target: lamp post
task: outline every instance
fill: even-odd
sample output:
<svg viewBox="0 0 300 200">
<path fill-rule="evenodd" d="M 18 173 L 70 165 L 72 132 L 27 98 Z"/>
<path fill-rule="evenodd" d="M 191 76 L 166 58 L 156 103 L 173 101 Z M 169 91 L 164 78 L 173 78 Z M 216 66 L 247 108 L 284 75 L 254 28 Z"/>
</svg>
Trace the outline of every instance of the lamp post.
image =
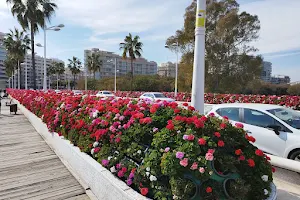
<svg viewBox="0 0 300 200">
<path fill-rule="evenodd" d="M 195 33 L 195 40 L 194 61 L 193 74 L 192 95 L 192 100 L 191 105 L 196 108 L 195 109 L 199 111 L 200 114 L 204 114 L 204 86 L 205 80 L 204 82 L 205 76 L 205 30 L 206 8 L 206 0 L 197 0 L 196 26 Z"/>
<path fill-rule="evenodd" d="M 120 70 L 117 70 L 117 58 L 114 59 L 115 74 L 114 87 L 114 91 L 116 95 L 117 89 L 117 72 Z M 109 60 L 106 61 L 109 63 L 113 63 L 113 59 Z"/>
<path fill-rule="evenodd" d="M 177 97 L 178 85 L 178 57 L 179 49 L 179 45 L 178 40 L 177 42 L 169 46 L 170 45 L 165 45 L 166 48 L 175 47 L 176 57 L 177 57 L 175 71 L 175 89 L 174 96 Z"/>
<path fill-rule="evenodd" d="M 43 85 L 43 89 L 44 91 L 47 90 L 47 75 L 46 58 L 46 32 L 49 30 L 55 31 L 59 31 L 65 26 L 62 24 L 60 24 L 56 26 L 46 27 L 45 25 L 44 30 L 44 46 L 42 46 L 42 45 L 38 43 L 37 46 L 40 47 L 44 47 L 44 74 Z"/>
</svg>

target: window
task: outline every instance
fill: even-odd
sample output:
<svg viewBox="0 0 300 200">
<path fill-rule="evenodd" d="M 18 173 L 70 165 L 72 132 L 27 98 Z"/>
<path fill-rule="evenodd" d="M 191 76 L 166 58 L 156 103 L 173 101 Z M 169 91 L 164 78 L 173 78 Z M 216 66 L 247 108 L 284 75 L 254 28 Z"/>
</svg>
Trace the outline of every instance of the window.
<svg viewBox="0 0 300 200">
<path fill-rule="evenodd" d="M 239 118 L 239 108 L 233 108 L 230 107 L 226 108 L 221 108 L 216 111 L 219 115 L 223 117 L 226 116 L 231 120 L 236 121 L 240 121 Z"/>
<path fill-rule="evenodd" d="M 275 125 L 275 119 L 270 116 L 259 111 L 250 109 L 244 109 L 244 121 L 247 125 L 248 124 L 252 125 L 266 128 L 267 127 L 271 125 Z M 277 122 L 276 125 L 278 125 Z"/>
</svg>

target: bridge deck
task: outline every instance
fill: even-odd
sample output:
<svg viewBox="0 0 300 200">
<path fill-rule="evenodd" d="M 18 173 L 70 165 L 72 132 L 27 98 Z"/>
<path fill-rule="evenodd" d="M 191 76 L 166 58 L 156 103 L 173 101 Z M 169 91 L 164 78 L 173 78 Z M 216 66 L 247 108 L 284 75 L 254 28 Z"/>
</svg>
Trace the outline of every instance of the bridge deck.
<svg viewBox="0 0 300 200">
<path fill-rule="evenodd" d="M 2 100 L 2 108 L 0 116 L 0 200 L 7 199 L 14 199 L 18 200 L 23 199 L 50 199 L 57 200 L 61 199 L 76 200 L 88 200 L 89 198 L 86 194 L 84 189 L 68 170 L 39 134 L 35 130 L 27 119 L 18 111 L 19 115 L 9 115 L 9 107 L 4 106 L 6 101 Z"/>
</svg>

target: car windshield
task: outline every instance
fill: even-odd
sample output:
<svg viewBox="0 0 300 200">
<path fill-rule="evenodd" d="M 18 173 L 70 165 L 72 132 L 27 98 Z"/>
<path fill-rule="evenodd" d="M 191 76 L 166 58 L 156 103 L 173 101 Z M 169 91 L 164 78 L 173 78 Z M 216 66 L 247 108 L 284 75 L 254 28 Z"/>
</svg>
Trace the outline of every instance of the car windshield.
<svg viewBox="0 0 300 200">
<path fill-rule="evenodd" d="M 103 92 L 103 94 L 112 94 L 109 92 Z"/>
<path fill-rule="evenodd" d="M 268 112 L 269 112 L 285 122 L 291 126 L 297 129 L 300 129 L 300 112 L 295 111 L 291 109 L 285 108 L 280 108 L 276 109 L 268 110 Z"/>
<path fill-rule="evenodd" d="M 162 94 L 160 93 L 156 93 L 153 95 L 157 98 L 167 98 Z"/>
</svg>

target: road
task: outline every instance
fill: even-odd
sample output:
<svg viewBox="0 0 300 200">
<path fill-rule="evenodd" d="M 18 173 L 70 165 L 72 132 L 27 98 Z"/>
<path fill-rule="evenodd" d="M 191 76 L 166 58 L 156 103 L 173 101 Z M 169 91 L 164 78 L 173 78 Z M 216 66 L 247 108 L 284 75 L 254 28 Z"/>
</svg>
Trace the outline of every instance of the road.
<svg viewBox="0 0 300 200">
<path fill-rule="evenodd" d="M 300 200 L 300 174 L 298 173 L 287 170 L 280 168 L 276 168 L 276 172 L 274 174 L 273 179 L 274 177 L 274 182 L 277 187 L 278 197 L 277 199 L 280 200 Z"/>
</svg>

